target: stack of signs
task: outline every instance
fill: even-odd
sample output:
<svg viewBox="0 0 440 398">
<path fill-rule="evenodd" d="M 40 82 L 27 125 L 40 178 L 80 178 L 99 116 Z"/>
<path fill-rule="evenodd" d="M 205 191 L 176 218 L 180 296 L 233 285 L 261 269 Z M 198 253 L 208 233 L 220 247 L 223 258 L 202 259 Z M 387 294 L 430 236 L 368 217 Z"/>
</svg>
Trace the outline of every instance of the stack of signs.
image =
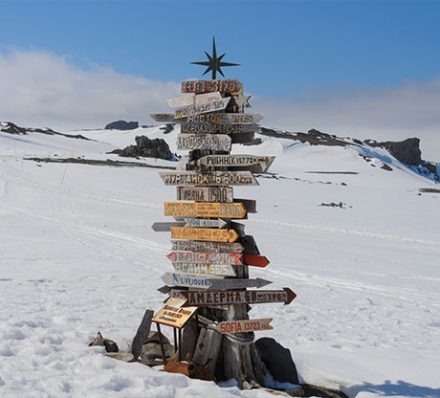
<svg viewBox="0 0 440 398">
<path fill-rule="evenodd" d="M 190 151 L 181 171 L 159 173 L 165 185 L 177 186 L 177 202 L 164 202 L 164 214 L 177 220 L 166 225 L 158 222 L 152 226 L 157 231 L 170 230 L 173 250 L 167 255 L 174 269 L 164 274 L 162 279 L 167 286 L 159 291 L 170 293 L 170 300 L 179 299 L 182 311 L 168 303 L 156 314 L 155 321 L 175 327 L 183 327 L 196 308 L 203 319 L 211 319 L 217 333 L 229 335 L 243 333 L 253 337 L 251 332 L 271 329 L 271 319 L 248 319 L 249 304 L 281 302 L 288 305 L 296 296 L 289 288 L 278 290 L 265 290 L 259 289 L 272 282 L 259 278 L 249 278 L 249 267 L 266 267 L 269 263 L 268 259 L 260 254 L 252 237 L 244 234 L 244 225 L 233 221 L 247 218 L 248 212 L 255 212 L 255 201 L 234 198 L 234 186 L 254 186 L 259 185 L 252 172 L 265 173 L 275 159 L 271 157 L 229 153 L 233 144 L 252 141 L 262 115 L 245 113 L 249 97 L 243 94 L 243 86 L 239 80 L 226 79 L 206 81 L 183 81 L 182 86 L 183 97 L 169 99 L 168 104 L 175 109 L 174 113 L 151 115 L 156 121 L 177 123 L 181 126 L 177 142 L 179 151 Z M 223 316 L 218 314 L 219 309 L 223 311 Z"/>
</svg>

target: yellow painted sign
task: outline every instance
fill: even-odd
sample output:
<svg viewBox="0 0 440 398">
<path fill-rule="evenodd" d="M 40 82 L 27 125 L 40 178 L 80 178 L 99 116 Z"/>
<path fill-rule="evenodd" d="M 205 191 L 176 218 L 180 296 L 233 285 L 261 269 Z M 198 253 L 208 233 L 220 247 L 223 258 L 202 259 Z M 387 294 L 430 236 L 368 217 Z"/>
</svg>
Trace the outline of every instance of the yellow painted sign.
<svg viewBox="0 0 440 398">
<path fill-rule="evenodd" d="M 154 322 L 178 328 L 182 328 L 190 319 L 197 309 L 197 307 L 176 307 L 166 304 L 154 315 L 153 320 Z"/>
<path fill-rule="evenodd" d="M 231 243 L 237 241 L 239 237 L 238 233 L 232 229 L 223 229 L 201 228 L 175 227 L 171 227 L 171 239 L 184 239 L 200 241 L 225 242 Z"/>
<path fill-rule="evenodd" d="M 178 217 L 193 217 L 216 218 L 226 218 L 241 219 L 246 217 L 246 209 L 243 203 L 237 203 L 197 202 L 190 203 L 180 202 L 164 202 L 164 215 Z"/>
</svg>

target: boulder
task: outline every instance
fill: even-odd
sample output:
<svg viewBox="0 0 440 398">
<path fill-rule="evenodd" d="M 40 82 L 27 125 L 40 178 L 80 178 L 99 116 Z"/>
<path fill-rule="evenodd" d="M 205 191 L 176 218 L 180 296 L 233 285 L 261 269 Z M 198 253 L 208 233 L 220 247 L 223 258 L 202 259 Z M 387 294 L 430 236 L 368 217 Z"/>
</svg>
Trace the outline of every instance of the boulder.
<svg viewBox="0 0 440 398">
<path fill-rule="evenodd" d="M 163 362 L 162 353 L 161 349 L 160 344 L 159 332 L 153 331 L 145 338 L 140 356 L 141 362 L 149 366 L 156 365 Z M 165 355 L 166 358 L 170 358 L 174 353 L 174 349 L 167 338 L 167 337 L 162 334 L 161 336 L 164 347 Z"/>
<path fill-rule="evenodd" d="M 397 142 L 390 141 L 382 142 L 378 142 L 371 140 L 366 140 L 365 143 L 371 146 L 376 147 L 382 147 L 388 150 L 392 156 L 393 156 L 398 160 L 403 163 L 416 166 L 421 164 L 422 160 L 421 156 L 420 143 L 420 138 L 408 138 L 403 141 Z"/>
<path fill-rule="evenodd" d="M 297 385 L 299 383 L 297 371 L 291 355 L 290 350 L 284 347 L 275 340 L 276 339 L 264 337 L 257 340 L 255 344 L 262 361 L 263 361 L 273 378 L 277 381 L 283 383 L 285 382 Z"/>
<path fill-rule="evenodd" d="M 105 126 L 105 129 L 125 130 L 131 130 L 135 129 L 139 127 L 139 123 L 136 121 L 132 121 L 128 122 L 123 120 L 119 120 L 110 123 Z"/>
<path fill-rule="evenodd" d="M 127 147 L 123 149 L 117 149 L 109 153 L 117 154 L 123 157 L 145 157 L 158 158 L 166 160 L 173 160 L 173 155 L 170 150 L 168 145 L 165 140 L 157 138 L 155 139 L 150 139 L 145 136 L 137 136 L 135 139 L 137 145 L 132 145 Z"/>
</svg>

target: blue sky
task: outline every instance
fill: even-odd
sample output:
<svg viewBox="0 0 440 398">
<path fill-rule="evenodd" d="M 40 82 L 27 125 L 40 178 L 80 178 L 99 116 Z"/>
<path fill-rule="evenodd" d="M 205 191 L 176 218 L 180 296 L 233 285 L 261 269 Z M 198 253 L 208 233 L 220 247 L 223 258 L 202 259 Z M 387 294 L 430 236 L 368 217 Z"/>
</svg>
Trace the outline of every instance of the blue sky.
<svg viewBox="0 0 440 398">
<path fill-rule="evenodd" d="M 204 50 L 210 51 L 212 36 L 216 37 L 218 51 L 226 53 L 225 61 L 241 63 L 241 67 L 224 69 L 226 76 L 242 79 L 247 91 L 253 94 L 255 108 L 265 114 L 268 125 L 293 130 L 306 130 L 313 127 L 336 134 L 389 139 L 417 135 L 435 138 L 440 134 L 440 113 L 436 105 L 440 99 L 440 2 L 430 1 L 138 1 L 0 1 L 0 91 L 16 97 L 13 102 L 26 104 L 29 112 L 19 115 L 0 94 L 0 120 L 7 118 L 29 123 L 51 124 L 62 127 L 82 127 L 89 123 L 99 125 L 107 118 L 144 118 L 145 111 L 165 110 L 161 105 L 167 96 L 178 94 L 178 82 L 187 78 L 200 78 L 204 69 L 189 62 L 204 60 Z M 101 102 L 112 112 L 95 109 Z M 29 93 L 34 93 L 34 105 L 29 105 Z M 87 108 L 83 103 L 86 97 L 93 99 Z M 118 95 L 113 104 L 108 97 Z M 70 106 L 61 109 L 60 101 Z M 440 153 L 440 139 L 436 150 Z"/>
</svg>

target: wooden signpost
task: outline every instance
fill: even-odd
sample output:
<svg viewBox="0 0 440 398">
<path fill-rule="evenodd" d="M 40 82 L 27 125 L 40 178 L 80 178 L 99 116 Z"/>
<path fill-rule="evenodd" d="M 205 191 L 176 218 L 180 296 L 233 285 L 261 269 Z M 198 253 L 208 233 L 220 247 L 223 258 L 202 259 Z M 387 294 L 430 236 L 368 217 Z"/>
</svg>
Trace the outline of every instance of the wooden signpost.
<svg viewBox="0 0 440 398">
<path fill-rule="evenodd" d="M 184 219 L 184 226 L 186 227 L 199 228 L 226 228 L 230 224 L 229 221 L 220 218 L 216 219 L 212 219 L 192 218 L 188 218 Z M 183 226 L 181 225 L 174 225 L 177 226 Z"/>
<path fill-rule="evenodd" d="M 213 102 L 208 102 L 204 104 L 195 105 L 191 105 L 176 109 L 174 119 L 182 119 L 187 118 L 190 116 L 199 115 L 207 113 L 219 111 L 224 110 L 227 106 L 231 98 L 222 98 L 222 99 L 211 101 Z"/>
<path fill-rule="evenodd" d="M 209 290 L 205 291 L 173 291 L 173 295 L 182 296 L 186 298 L 185 306 L 209 307 L 213 305 L 229 305 L 252 304 L 272 303 L 277 302 L 282 302 L 287 305 L 291 303 L 296 296 L 296 295 L 290 288 L 284 288 L 281 290 L 234 290 L 222 291 L 224 290 L 214 291 Z"/>
<path fill-rule="evenodd" d="M 228 93 L 238 93 L 242 92 L 243 88 L 242 84 L 239 80 L 233 79 L 226 79 L 222 80 L 195 80 L 183 81 L 181 85 L 181 93 L 189 93 L 200 94 L 213 92 Z"/>
<path fill-rule="evenodd" d="M 264 118 L 259 114 L 229 113 L 215 113 L 213 114 L 195 114 L 189 115 L 186 122 L 191 123 L 199 123 L 230 124 L 244 124 L 248 123 L 253 124 L 257 123 Z"/>
<path fill-rule="evenodd" d="M 225 172 L 220 171 L 208 173 L 203 173 L 188 171 L 180 171 L 178 172 L 163 172 L 159 173 L 162 179 L 166 185 L 216 185 L 221 186 L 226 185 L 245 185 L 249 186 L 254 185 L 259 185 L 252 173 L 247 171 Z"/>
<path fill-rule="evenodd" d="M 219 92 L 213 92 L 211 93 L 201 94 L 197 95 L 183 96 L 170 99 L 167 100 L 168 105 L 172 108 L 178 108 L 188 106 L 199 105 L 203 105 L 215 101 L 221 100 L 223 98 Z"/>
<path fill-rule="evenodd" d="M 197 307 L 174 307 L 170 305 L 166 304 L 154 315 L 153 320 L 154 322 L 178 328 L 182 328 L 187 323 L 197 310 Z"/>
<path fill-rule="evenodd" d="M 217 330 L 219 333 L 226 334 L 242 333 L 259 331 L 268 330 L 272 330 L 273 328 L 270 324 L 273 318 L 265 318 L 263 319 L 242 320 L 232 321 L 226 321 L 220 322 L 217 326 Z"/>
<path fill-rule="evenodd" d="M 228 167 L 229 168 L 244 168 L 248 167 L 257 166 L 259 172 L 266 172 L 271 165 L 275 158 L 276 157 L 271 157 L 248 155 L 209 155 L 199 159 L 198 163 L 200 167 L 205 168 L 213 168 L 211 169 Z"/>
<path fill-rule="evenodd" d="M 202 202 L 233 202 L 233 187 L 177 187 L 177 199 L 180 200 Z"/>
<path fill-rule="evenodd" d="M 246 217 L 246 207 L 241 203 L 228 203 L 206 202 L 164 202 L 164 215 L 178 217 L 195 217 L 218 218 L 241 219 Z"/>
<path fill-rule="evenodd" d="M 229 253 L 207 252 L 181 251 L 172 251 L 166 257 L 173 262 L 200 263 L 210 264 L 233 265 L 243 265 L 242 258 L 242 254 L 236 253 Z"/>
<path fill-rule="evenodd" d="M 220 134 L 179 134 L 177 141 L 177 150 L 205 150 L 212 149 L 218 151 L 229 151 L 231 148 L 231 144 L 232 140 L 228 135 Z"/>
<path fill-rule="evenodd" d="M 220 123 L 212 123 L 208 122 L 202 123 L 188 122 L 181 125 L 181 133 L 190 133 L 194 134 L 203 133 L 208 134 L 234 134 L 241 133 L 254 132 L 258 130 L 259 126 L 254 123 L 242 124 Z"/>
<path fill-rule="evenodd" d="M 188 274 L 205 275 L 211 275 L 229 277 L 237 277 L 237 272 L 235 267 L 230 265 L 208 264 L 202 263 L 195 263 L 173 262 L 174 271 Z"/>
<path fill-rule="evenodd" d="M 222 229 L 200 228 L 173 227 L 171 229 L 171 239 L 187 239 L 199 241 L 226 242 L 232 243 L 238 240 L 239 236 L 235 230 L 231 229 Z"/>
<path fill-rule="evenodd" d="M 183 251 L 206 252 L 229 253 L 241 253 L 244 251 L 244 247 L 240 242 L 234 243 L 210 242 L 202 242 L 191 240 L 172 240 L 172 250 L 177 251 Z"/>
</svg>

